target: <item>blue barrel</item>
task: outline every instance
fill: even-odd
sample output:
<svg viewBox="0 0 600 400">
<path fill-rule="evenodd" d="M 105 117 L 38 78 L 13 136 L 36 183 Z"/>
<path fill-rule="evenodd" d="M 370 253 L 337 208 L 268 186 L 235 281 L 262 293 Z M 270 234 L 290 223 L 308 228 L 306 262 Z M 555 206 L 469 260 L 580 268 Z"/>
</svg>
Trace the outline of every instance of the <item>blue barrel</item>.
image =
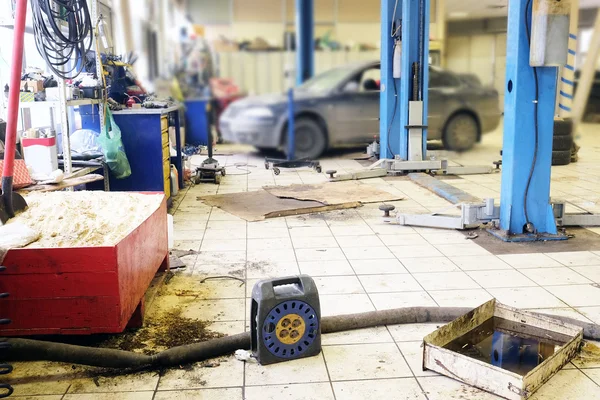
<svg viewBox="0 0 600 400">
<path fill-rule="evenodd" d="M 209 112 L 207 109 L 210 99 L 206 98 L 207 99 L 193 99 L 185 101 L 186 134 L 186 144 L 194 145 L 195 146 L 201 145 L 208 146 Z"/>
</svg>

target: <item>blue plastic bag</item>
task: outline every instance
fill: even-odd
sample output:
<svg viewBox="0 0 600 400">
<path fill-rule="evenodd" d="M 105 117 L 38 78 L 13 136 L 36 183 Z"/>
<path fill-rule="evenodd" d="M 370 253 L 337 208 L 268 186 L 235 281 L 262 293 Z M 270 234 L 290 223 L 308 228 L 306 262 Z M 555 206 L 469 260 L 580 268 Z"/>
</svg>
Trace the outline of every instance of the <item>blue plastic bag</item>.
<svg viewBox="0 0 600 400">
<path fill-rule="evenodd" d="M 131 168 L 128 160 L 125 151 L 121 138 L 121 132 L 114 120 L 111 112 L 109 108 L 105 106 L 105 123 L 101 133 L 98 139 L 98 143 L 101 145 L 105 160 L 111 171 L 117 179 L 123 179 L 129 177 L 131 174 Z"/>
</svg>

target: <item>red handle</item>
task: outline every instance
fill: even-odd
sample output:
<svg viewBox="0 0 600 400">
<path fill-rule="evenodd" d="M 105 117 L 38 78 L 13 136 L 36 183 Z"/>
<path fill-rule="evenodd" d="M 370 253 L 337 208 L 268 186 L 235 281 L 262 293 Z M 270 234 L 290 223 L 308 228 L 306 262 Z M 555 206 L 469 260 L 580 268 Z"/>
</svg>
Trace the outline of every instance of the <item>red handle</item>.
<svg viewBox="0 0 600 400">
<path fill-rule="evenodd" d="M 2 177 L 12 177 L 14 170 L 14 163 L 16 147 L 17 125 L 19 110 L 20 90 L 20 86 L 22 67 L 24 40 L 27 6 L 27 0 L 17 0 L 16 5 L 12 61 L 8 105 L 8 117 L 6 131 L 5 149 L 3 171 Z"/>
</svg>

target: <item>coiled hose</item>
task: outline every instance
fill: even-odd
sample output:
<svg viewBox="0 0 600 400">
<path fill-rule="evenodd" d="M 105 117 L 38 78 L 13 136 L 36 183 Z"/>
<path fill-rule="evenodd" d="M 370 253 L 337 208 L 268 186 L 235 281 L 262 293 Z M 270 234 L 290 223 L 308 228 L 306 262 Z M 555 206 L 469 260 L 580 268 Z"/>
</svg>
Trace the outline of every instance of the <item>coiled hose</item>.
<svg viewBox="0 0 600 400">
<path fill-rule="evenodd" d="M 11 345 L 9 355 L 12 360 L 25 361 L 52 361 L 108 368 L 129 369 L 164 368 L 198 362 L 232 353 L 239 349 L 250 349 L 251 345 L 250 331 L 240 334 L 214 339 L 204 342 L 175 347 L 151 356 L 120 350 L 87 347 L 26 339 L 6 339 Z M 419 323 L 442 323 L 449 322 L 471 311 L 473 308 L 429 307 L 412 307 L 321 318 L 321 330 L 323 334 L 387 325 Z M 592 340 L 600 340 L 600 326 L 561 316 L 549 316 L 551 317 L 583 328 L 584 338 Z"/>
</svg>

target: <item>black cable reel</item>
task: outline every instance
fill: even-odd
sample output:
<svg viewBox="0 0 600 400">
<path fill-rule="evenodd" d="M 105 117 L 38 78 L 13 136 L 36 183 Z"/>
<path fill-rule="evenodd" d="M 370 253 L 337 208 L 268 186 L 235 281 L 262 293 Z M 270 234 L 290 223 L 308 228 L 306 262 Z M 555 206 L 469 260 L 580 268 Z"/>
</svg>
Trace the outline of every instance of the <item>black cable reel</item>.
<svg viewBox="0 0 600 400">
<path fill-rule="evenodd" d="M 318 355 L 321 350 L 320 304 L 317 288 L 313 279 L 306 275 L 264 280 L 255 283 L 252 293 L 251 318 L 251 336 L 253 356 L 263 365 Z"/>
</svg>

